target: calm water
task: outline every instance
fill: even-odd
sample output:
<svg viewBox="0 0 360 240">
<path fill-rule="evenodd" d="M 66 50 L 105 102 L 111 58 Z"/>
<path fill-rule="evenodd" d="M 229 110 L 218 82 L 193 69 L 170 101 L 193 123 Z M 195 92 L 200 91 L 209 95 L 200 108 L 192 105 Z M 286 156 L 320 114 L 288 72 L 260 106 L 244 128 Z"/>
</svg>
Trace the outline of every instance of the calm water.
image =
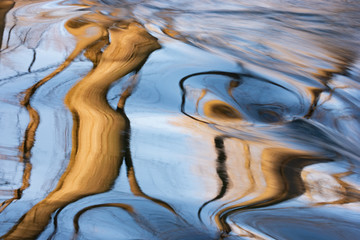
<svg viewBox="0 0 360 240">
<path fill-rule="evenodd" d="M 360 56 L 360 2 L 356 0 L 322 0 L 200 1 L 137 0 L 133 1 L 99 0 L 0 0 L 0 233 L 1 239 L 152 239 L 184 240 L 235 239 L 356 239 L 360 236 Z"/>
</svg>

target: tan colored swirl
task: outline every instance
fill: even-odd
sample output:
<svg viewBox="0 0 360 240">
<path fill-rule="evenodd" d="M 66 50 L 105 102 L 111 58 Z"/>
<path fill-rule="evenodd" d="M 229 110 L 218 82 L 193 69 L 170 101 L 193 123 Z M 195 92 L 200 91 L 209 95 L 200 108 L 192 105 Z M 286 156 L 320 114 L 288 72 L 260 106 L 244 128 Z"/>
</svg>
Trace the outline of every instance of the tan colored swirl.
<svg viewBox="0 0 360 240">
<path fill-rule="evenodd" d="M 264 176 L 266 182 L 266 186 L 263 190 L 261 194 L 254 198 L 241 203 L 226 207 L 220 210 L 215 216 L 215 220 L 220 230 L 227 233 L 231 231 L 230 227 L 226 222 L 226 218 L 232 214 L 244 210 L 270 206 L 298 196 L 305 192 L 305 187 L 300 175 L 303 168 L 315 163 L 327 162 L 331 160 L 310 153 L 298 150 L 283 148 L 267 148 L 262 152 L 261 161 L 261 171 Z"/>
<path fill-rule="evenodd" d="M 106 94 L 111 84 L 115 81 L 133 71 L 139 69 L 153 51 L 160 48 L 157 39 L 148 34 L 144 28 L 136 23 L 129 23 L 126 28 L 118 28 L 114 27 L 109 29 L 111 40 L 110 44 L 101 56 L 99 63 L 91 72 L 74 86 L 65 97 L 65 102 L 72 113 L 74 122 L 72 141 L 73 147 L 69 165 L 60 179 L 56 188 L 45 198 L 28 211 L 21 219 L 3 238 L 8 239 L 33 239 L 41 233 L 48 223 L 53 212 L 85 196 L 104 192 L 110 189 L 118 174 L 123 155 L 122 151 L 123 141 L 121 134 L 125 127 L 125 119 L 110 107 L 106 100 Z M 96 26 L 90 31 L 103 31 Z"/>
<path fill-rule="evenodd" d="M 29 181 L 32 169 L 31 158 L 31 152 L 35 142 L 36 132 L 40 123 L 40 117 L 38 112 L 31 106 L 31 100 L 35 92 L 43 85 L 58 74 L 62 72 L 85 48 L 86 50 L 85 54 L 92 61 L 96 67 L 99 54 L 94 54 L 95 51 L 100 52 L 100 49 L 108 43 L 107 37 L 107 32 L 103 26 L 89 22 L 83 22 L 81 26 L 74 24 L 80 20 L 75 18 L 66 22 L 65 26 L 67 30 L 75 36 L 77 40 L 77 44 L 75 48 L 62 64 L 51 73 L 27 89 L 25 90 L 23 100 L 19 103 L 28 111 L 30 120 L 25 132 L 24 139 L 19 148 L 20 154 L 20 162 L 24 163 L 25 166 L 23 172 L 22 186 L 14 191 L 14 197 L 3 202 L 0 207 L 0 213 L 15 200 L 21 198 L 23 191 L 29 187 L 30 185 Z"/>
</svg>

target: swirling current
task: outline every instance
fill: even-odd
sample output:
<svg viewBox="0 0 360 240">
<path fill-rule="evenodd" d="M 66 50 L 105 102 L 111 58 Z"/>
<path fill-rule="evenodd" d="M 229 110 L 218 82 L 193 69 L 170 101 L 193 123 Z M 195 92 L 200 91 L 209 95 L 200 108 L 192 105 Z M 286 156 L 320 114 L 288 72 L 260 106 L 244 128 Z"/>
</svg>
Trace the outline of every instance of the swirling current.
<svg viewBox="0 0 360 240">
<path fill-rule="evenodd" d="M 358 239 L 360 235 L 360 150 L 360 2 L 356 0 L 261 0 L 257 1 L 231 0 L 171 1 L 157 0 L 0 0 L 0 239 L 167 239 L 171 240 L 246 239 Z"/>
</svg>

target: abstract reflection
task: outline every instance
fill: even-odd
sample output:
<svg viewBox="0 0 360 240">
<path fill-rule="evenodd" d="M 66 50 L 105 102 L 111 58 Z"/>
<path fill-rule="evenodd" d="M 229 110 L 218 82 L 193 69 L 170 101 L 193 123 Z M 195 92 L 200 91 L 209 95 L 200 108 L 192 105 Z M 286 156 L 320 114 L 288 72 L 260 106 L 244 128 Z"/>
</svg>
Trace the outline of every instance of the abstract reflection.
<svg viewBox="0 0 360 240">
<path fill-rule="evenodd" d="M 77 39 L 77 44 L 75 49 L 60 67 L 30 88 L 26 90 L 22 105 L 26 107 L 30 116 L 30 122 L 25 133 L 23 152 L 25 159 L 29 159 L 34 140 L 35 133 L 39 122 L 39 117 L 36 111 L 30 106 L 30 99 L 37 89 L 69 65 L 74 58 L 86 48 L 90 49 L 86 54 L 94 63 L 94 69 L 71 89 L 65 98 L 65 102 L 73 116 L 72 152 L 68 167 L 60 179 L 56 188 L 44 199 L 37 204 L 21 218 L 19 222 L 4 237 L 5 239 L 34 238 L 40 234 L 49 222 L 51 215 L 57 210 L 85 196 L 104 192 L 110 189 L 119 172 L 123 157 L 126 151 L 126 162 L 128 169 L 128 175 L 134 194 L 142 196 L 146 196 L 136 183 L 128 146 L 124 146 L 125 139 L 120 133 L 129 130 L 129 122 L 123 111 L 125 100 L 131 93 L 132 85 L 122 98 L 118 106 L 120 113 L 112 109 L 106 101 L 106 93 L 113 82 L 133 71 L 138 71 L 151 53 L 161 47 L 155 38 L 148 34 L 140 24 L 133 22 L 118 23 L 105 25 L 96 24 L 77 19 L 67 21 L 66 27 Z M 111 37 L 111 42 L 104 52 L 100 52 L 102 48 L 108 41 L 103 40 L 107 35 L 108 30 Z M 170 206 L 159 200 L 154 200 L 173 211 Z"/>
<path fill-rule="evenodd" d="M 233 142 L 238 142 L 244 146 L 244 158 L 242 163 L 247 170 L 248 186 L 244 193 L 220 205 L 212 215 L 222 234 L 220 238 L 225 238 L 233 230 L 228 223 L 229 217 L 251 209 L 263 208 L 278 204 L 300 196 L 306 192 L 308 183 L 304 183 L 302 176 L 303 169 L 309 165 L 330 162 L 334 159 L 325 157 L 320 153 L 281 147 L 282 143 L 267 139 L 254 139 L 245 135 L 249 128 L 258 129 L 265 129 L 281 122 L 296 122 L 296 113 L 299 119 L 309 108 L 313 110 L 314 104 L 305 102 L 300 95 L 285 87 L 262 78 L 246 74 L 239 74 L 227 72 L 209 71 L 188 75 L 180 81 L 180 87 L 182 91 L 182 97 L 181 110 L 185 115 L 210 128 L 218 126 L 223 130 L 222 135 L 214 136 L 214 146 L 216 150 L 217 174 L 220 181 L 218 194 L 199 208 L 198 217 L 202 219 L 201 213 L 207 205 L 225 197 L 233 186 L 238 183 L 232 181 L 230 172 L 236 171 L 236 169 L 231 169 L 227 162 L 228 157 L 224 139 Z M 251 148 L 257 148 L 261 147 L 260 161 L 251 163 Z M 257 86 L 256 81 L 263 81 L 257 92 L 258 97 L 254 97 L 256 90 L 248 90 Z M 337 178 L 340 176 L 346 176 L 353 173 L 349 172 L 334 176 L 341 185 L 342 181 Z M 349 197 L 345 197 L 333 204 L 343 204 Z M 270 96 L 263 96 L 271 86 L 273 92 Z M 295 97 L 287 96 L 287 102 L 282 99 L 286 94 L 291 94 Z M 235 130 L 245 129 L 237 134 Z M 251 91 L 251 96 L 247 94 L 246 90 Z M 250 167 L 251 164 L 259 167 Z M 251 125 L 248 121 L 254 121 Z M 355 201 L 360 200 L 357 196 Z M 213 85 L 218 85 L 215 89 Z M 240 90 L 235 88 L 245 88 Z M 262 99 L 266 97 L 266 102 Z M 197 105 L 194 110 L 193 105 Z M 263 182 L 259 181 L 262 177 Z"/>
<path fill-rule="evenodd" d="M 331 1 L 326 4 L 318 0 L 302 1 L 193 1 L 33 0 L 3 0 L 0 4 L 0 239 L 200 239 L 355 239 L 358 235 L 360 196 L 359 185 L 360 93 L 359 3 Z"/>
</svg>

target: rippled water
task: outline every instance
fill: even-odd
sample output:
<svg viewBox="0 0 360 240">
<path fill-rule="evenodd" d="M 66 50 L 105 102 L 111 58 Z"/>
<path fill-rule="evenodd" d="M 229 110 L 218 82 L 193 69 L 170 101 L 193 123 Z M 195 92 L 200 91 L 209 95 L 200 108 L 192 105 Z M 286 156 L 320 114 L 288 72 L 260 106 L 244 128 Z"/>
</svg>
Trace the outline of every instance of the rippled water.
<svg viewBox="0 0 360 240">
<path fill-rule="evenodd" d="M 288 0 L 236 1 L 90 0 L 1 0 L 0 5 L 0 231 L 1 239 L 272 239 L 357 239 L 360 235 L 360 154 L 358 146 L 360 139 L 360 2 L 356 0 L 308 1 Z"/>
</svg>

